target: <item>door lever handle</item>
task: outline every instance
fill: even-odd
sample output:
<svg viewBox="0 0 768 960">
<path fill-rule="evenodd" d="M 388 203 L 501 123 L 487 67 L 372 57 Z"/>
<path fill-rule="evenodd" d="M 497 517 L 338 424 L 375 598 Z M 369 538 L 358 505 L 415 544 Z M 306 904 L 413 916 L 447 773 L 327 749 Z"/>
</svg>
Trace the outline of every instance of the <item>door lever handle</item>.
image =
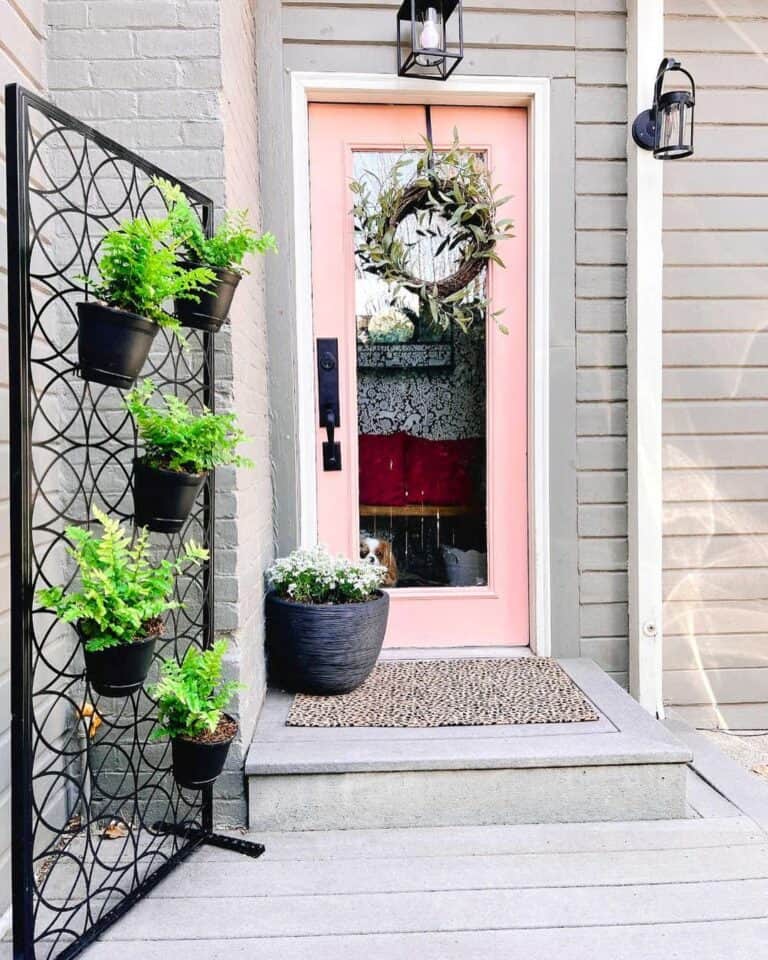
<svg viewBox="0 0 768 960">
<path fill-rule="evenodd" d="M 327 433 L 327 441 L 329 444 L 333 444 L 336 425 L 335 413 L 331 407 L 327 407 L 325 411 L 325 421 L 324 425 Z"/>
<path fill-rule="evenodd" d="M 324 426 L 326 431 L 327 439 L 322 443 L 323 457 L 323 469 L 326 471 L 337 471 L 341 470 L 341 454 L 340 443 L 335 442 L 334 438 L 336 426 L 336 419 L 334 409 L 327 407 L 325 413 L 325 421 Z"/>
</svg>

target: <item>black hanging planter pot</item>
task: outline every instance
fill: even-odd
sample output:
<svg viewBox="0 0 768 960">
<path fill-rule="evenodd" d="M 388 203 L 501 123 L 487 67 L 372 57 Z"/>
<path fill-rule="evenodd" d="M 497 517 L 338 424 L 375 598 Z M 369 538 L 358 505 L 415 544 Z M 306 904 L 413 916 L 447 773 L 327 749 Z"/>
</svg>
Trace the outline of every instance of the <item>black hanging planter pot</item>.
<svg viewBox="0 0 768 960">
<path fill-rule="evenodd" d="M 141 458 L 135 458 L 134 463 L 134 521 L 137 526 L 145 526 L 153 531 L 169 533 L 177 532 L 182 528 L 192 509 L 198 494 L 206 478 L 206 473 L 192 474 L 147 465 Z"/>
<path fill-rule="evenodd" d="M 175 299 L 174 304 L 176 317 L 183 326 L 216 334 L 227 319 L 235 291 L 241 279 L 241 273 L 225 268 L 211 267 L 217 278 L 208 290 L 198 292 L 199 302 L 187 299 Z M 183 267 L 190 269 L 206 266 L 200 263 L 186 262 Z"/>
<path fill-rule="evenodd" d="M 228 739 L 217 741 L 191 739 L 182 737 L 175 737 L 171 739 L 173 775 L 178 785 L 183 788 L 192 789 L 201 789 L 207 785 L 213 783 L 222 771 L 232 742 L 237 732 L 237 726 Z M 224 718 L 231 721 L 230 717 Z"/>
<path fill-rule="evenodd" d="M 126 389 L 131 388 L 142 369 L 159 328 L 157 324 L 139 315 L 112 307 L 100 301 L 90 301 L 77 303 L 79 323 L 78 340 L 78 363 L 81 376 L 86 380 Z"/>
<path fill-rule="evenodd" d="M 126 697 L 139 690 L 143 685 L 151 666 L 157 637 L 151 636 L 131 643 L 119 645 L 95 652 L 84 651 L 86 677 L 93 690 L 100 695 L 118 698 Z"/>
<path fill-rule="evenodd" d="M 389 596 L 378 590 L 373 599 L 366 602 L 339 604 L 304 604 L 282 599 L 272 591 L 266 597 L 266 622 L 270 680 L 284 689 L 309 694 L 337 694 L 350 692 L 362 684 L 374 668 L 384 640 L 389 610 Z"/>
</svg>

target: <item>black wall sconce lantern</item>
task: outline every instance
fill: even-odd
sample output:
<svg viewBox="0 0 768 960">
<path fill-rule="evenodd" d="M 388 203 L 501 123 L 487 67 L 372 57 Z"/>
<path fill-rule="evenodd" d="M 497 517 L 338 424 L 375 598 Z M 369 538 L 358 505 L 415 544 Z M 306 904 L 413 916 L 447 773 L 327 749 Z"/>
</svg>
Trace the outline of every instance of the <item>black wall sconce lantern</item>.
<svg viewBox="0 0 768 960">
<path fill-rule="evenodd" d="M 666 58 L 661 61 L 656 78 L 654 90 L 654 99 L 652 108 L 639 114 L 632 126 L 633 139 L 638 146 L 646 150 L 653 150 L 656 159 L 671 160 L 684 158 L 693 154 L 694 111 L 695 101 L 695 84 L 692 76 L 675 58 Z M 668 73 L 680 72 L 688 78 L 689 88 L 663 91 L 663 85 Z"/>
<path fill-rule="evenodd" d="M 403 0 L 397 15 L 397 41 L 398 75 L 445 81 L 463 58 L 463 21 L 462 0 Z M 455 40 L 449 41 L 447 25 L 452 16 L 451 31 L 455 31 Z"/>
</svg>

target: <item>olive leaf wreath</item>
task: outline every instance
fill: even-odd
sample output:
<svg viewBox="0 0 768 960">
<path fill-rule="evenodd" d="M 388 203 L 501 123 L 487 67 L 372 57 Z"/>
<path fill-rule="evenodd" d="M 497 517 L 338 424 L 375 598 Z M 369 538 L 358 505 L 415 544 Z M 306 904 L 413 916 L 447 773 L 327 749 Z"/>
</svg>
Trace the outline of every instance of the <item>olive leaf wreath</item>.
<svg viewBox="0 0 768 960">
<path fill-rule="evenodd" d="M 496 250 L 499 241 L 513 236 L 511 219 L 496 219 L 498 209 L 510 198 L 499 198 L 483 160 L 473 151 L 460 146 L 457 133 L 454 129 L 454 141 L 450 150 L 436 152 L 428 139 L 417 158 L 415 174 L 407 183 L 401 183 L 404 168 L 413 166 L 413 151 L 407 151 L 396 162 L 387 176 L 381 179 L 370 173 L 349 183 L 355 198 L 353 209 L 358 263 L 363 271 L 377 276 L 397 289 L 403 288 L 419 296 L 431 324 L 445 331 L 454 322 L 466 333 L 477 318 L 485 316 L 489 302 L 468 289 L 490 261 L 505 267 Z M 438 257 L 444 250 L 457 251 L 458 261 L 452 275 L 431 282 L 415 275 L 411 265 L 411 248 L 426 237 L 441 238 L 433 256 Z M 410 214 L 416 217 L 416 240 L 409 243 L 398 237 L 398 227 Z M 376 198 L 371 195 L 370 177 L 379 187 Z M 444 234 L 441 230 L 440 221 L 448 225 Z M 497 321 L 500 331 L 509 332 Z M 502 311 L 491 314 L 495 320 Z"/>
</svg>

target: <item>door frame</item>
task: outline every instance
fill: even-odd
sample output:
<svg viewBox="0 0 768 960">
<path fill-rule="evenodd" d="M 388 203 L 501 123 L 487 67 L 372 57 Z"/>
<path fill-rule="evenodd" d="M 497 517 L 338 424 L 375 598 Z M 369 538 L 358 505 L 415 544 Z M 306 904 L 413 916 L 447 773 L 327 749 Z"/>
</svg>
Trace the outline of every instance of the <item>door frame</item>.
<svg viewBox="0 0 768 960">
<path fill-rule="evenodd" d="M 549 495 L 549 311 L 550 137 L 550 78 L 455 77 L 446 85 L 379 74 L 292 72 L 290 93 L 293 178 L 293 251 L 295 270 L 296 371 L 298 420 L 299 538 L 304 546 L 315 542 L 317 526 L 315 370 L 312 298 L 308 107 L 311 102 L 385 103 L 525 107 L 528 114 L 529 183 L 528 280 L 528 497 L 530 645 L 534 652 L 545 657 L 551 654 Z"/>
</svg>

